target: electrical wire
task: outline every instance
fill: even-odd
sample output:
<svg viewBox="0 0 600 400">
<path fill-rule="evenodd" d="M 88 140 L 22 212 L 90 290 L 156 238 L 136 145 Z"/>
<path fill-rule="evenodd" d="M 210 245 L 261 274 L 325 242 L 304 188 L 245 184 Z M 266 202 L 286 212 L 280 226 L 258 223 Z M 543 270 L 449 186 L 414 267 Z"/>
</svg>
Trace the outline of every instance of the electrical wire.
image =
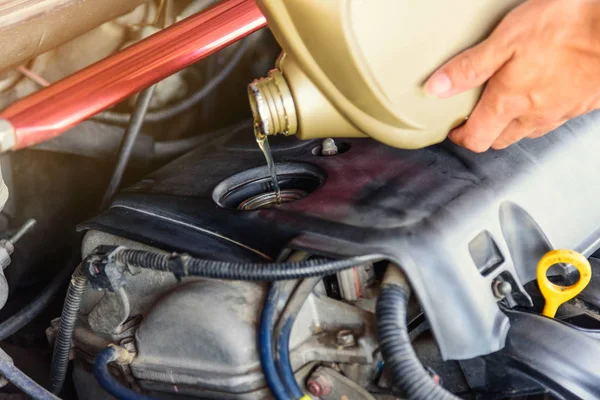
<svg viewBox="0 0 600 400">
<path fill-rule="evenodd" d="M 385 363 L 390 375 L 392 385 L 402 391 L 408 399 L 423 400 L 456 400 L 460 399 L 433 380 L 420 361 L 412 345 L 407 324 L 407 309 L 411 291 L 405 275 L 396 265 L 388 265 L 376 306 L 377 325 L 381 352 Z"/>
<path fill-rule="evenodd" d="M 136 108 L 130 118 L 129 124 L 121 142 L 116 165 L 112 176 L 101 203 L 101 211 L 105 210 L 108 206 L 112 198 L 117 191 L 121 183 L 135 144 L 137 138 L 145 121 L 146 114 L 153 94 L 157 85 L 152 85 L 141 92 L 137 99 Z"/>
<path fill-rule="evenodd" d="M 3 357 L 0 357 L 0 374 L 15 386 L 34 400 L 60 400 L 58 397 L 49 392 L 16 367 L 11 361 Z"/>
<path fill-rule="evenodd" d="M 239 64 L 248 50 L 251 43 L 247 38 L 240 41 L 238 47 L 227 63 L 218 74 L 213 77 L 200 89 L 189 97 L 173 105 L 163 109 L 147 113 L 146 118 L 146 122 L 160 122 L 174 117 L 192 108 L 204 99 L 222 83 L 223 83 Z M 129 115 L 112 111 L 104 111 L 93 117 L 94 120 L 116 124 L 126 124 L 129 119 Z"/>
<path fill-rule="evenodd" d="M 56 394 L 60 394 L 66 378 L 74 330 L 80 308 L 88 281 L 87 276 L 83 273 L 81 265 L 74 272 L 65 298 L 58 331 L 54 346 L 52 359 L 50 380 L 51 384 L 51 391 Z"/>
<path fill-rule="evenodd" d="M 377 254 L 367 255 L 337 260 L 319 258 L 302 261 L 298 261 L 275 263 L 239 263 L 223 261 L 218 261 L 194 258 L 188 255 L 175 253 L 165 254 L 149 251 L 122 248 L 114 253 L 116 263 L 133 267 L 150 269 L 167 272 L 173 272 L 177 277 L 194 276 L 218 279 L 252 281 L 272 281 L 302 279 L 313 277 L 330 275 L 343 270 L 359 265 L 382 260 L 382 256 Z"/>
<path fill-rule="evenodd" d="M 1 323 L 0 324 L 0 340 L 4 340 L 13 335 L 32 321 L 45 309 L 63 286 L 71 275 L 73 271 L 75 262 L 69 262 L 67 267 L 60 271 L 35 299 L 22 309 Z"/>
</svg>

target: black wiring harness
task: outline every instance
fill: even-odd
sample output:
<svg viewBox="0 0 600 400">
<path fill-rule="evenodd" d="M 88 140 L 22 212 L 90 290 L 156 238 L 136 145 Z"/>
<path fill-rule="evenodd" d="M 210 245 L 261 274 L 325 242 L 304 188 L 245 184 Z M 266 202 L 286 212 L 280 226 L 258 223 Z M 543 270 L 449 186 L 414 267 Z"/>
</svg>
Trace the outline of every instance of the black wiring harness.
<svg viewBox="0 0 600 400">
<path fill-rule="evenodd" d="M 220 261 L 196 258 L 186 254 L 172 253 L 163 253 L 141 250 L 135 250 L 122 247 L 100 246 L 84 261 L 86 275 L 95 288 L 108 288 L 113 290 L 120 287 L 121 276 L 131 268 L 140 268 L 173 273 L 178 280 L 190 276 L 228 280 L 257 281 L 275 281 L 301 279 L 312 277 L 329 275 L 359 265 L 379 261 L 385 258 L 381 255 L 374 254 L 335 260 L 324 258 L 318 258 L 301 261 L 258 263 L 243 263 Z"/>
</svg>

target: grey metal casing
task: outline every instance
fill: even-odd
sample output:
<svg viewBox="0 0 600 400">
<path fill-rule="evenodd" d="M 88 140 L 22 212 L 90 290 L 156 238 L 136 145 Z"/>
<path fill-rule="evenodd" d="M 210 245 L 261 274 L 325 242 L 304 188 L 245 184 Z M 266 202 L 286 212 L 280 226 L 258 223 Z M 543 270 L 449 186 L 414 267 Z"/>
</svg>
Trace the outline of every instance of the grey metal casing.
<svg viewBox="0 0 600 400">
<path fill-rule="evenodd" d="M 133 375 L 144 388 L 161 392 L 172 392 L 177 385 L 177 393 L 219 399 L 228 398 L 235 399 L 268 397 L 265 380 L 261 370 L 257 345 L 259 318 L 268 285 L 259 283 L 188 278 L 178 284 L 171 273 L 143 270 L 135 275 L 128 275 L 123 289 L 130 305 L 128 317 L 143 315 L 142 321 L 135 329 L 136 358 L 130 366 Z M 348 304 L 318 294 L 322 289 L 310 295 L 301 310 L 291 335 L 291 362 L 301 382 L 311 369 L 303 369 L 314 360 L 366 365 L 375 368 L 374 353 L 377 347 L 374 314 Z M 109 302 L 111 292 L 94 290 L 88 287 L 81 307 L 82 321 L 88 322 L 79 325 L 75 333 L 75 347 L 93 355 L 106 345 L 101 339 L 119 343 L 119 333 L 104 332 L 93 327 L 109 325 L 115 315 L 122 315 L 119 303 Z M 100 244 L 152 250 L 150 246 L 97 231 L 90 231 L 84 237 L 82 251 L 84 257 Z M 349 329 L 356 333 L 357 344 L 340 349 L 335 340 L 335 334 L 341 329 Z M 92 326 L 93 334 L 84 334 L 88 325 Z M 98 341 L 102 342 L 102 347 L 96 349 Z"/>
</svg>

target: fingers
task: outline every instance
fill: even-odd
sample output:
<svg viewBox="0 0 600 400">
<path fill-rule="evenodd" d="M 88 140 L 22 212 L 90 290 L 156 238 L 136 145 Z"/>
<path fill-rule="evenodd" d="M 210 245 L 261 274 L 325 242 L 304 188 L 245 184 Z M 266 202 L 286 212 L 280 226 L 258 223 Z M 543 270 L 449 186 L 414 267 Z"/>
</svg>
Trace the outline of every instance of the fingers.
<svg viewBox="0 0 600 400">
<path fill-rule="evenodd" d="M 486 144 L 480 144 L 481 147 L 477 148 L 473 141 L 467 138 L 463 140 L 455 138 L 455 133 L 453 132 L 449 137 L 458 144 L 468 148 L 473 151 L 478 152 L 485 151 L 490 147 L 496 150 L 504 149 L 516 143 L 525 138 L 534 139 L 541 137 L 553 131 L 568 121 L 565 119 L 555 123 L 549 124 L 539 127 L 527 123 L 523 123 L 520 119 L 513 119 L 506 127 L 499 136 L 495 139 L 491 145 L 486 148 Z"/>
<path fill-rule="evenodd" d="M 508 126 L 518 115 L 517 110 L 512 108 L 506 100 L 498 96 L 492 86 L 488 86 L 482 96 L 480 101 L 465 124 L 450 133 L 449 138 L 457 144 L 478 153 L 488 150 L 496 140 L 505 130 Z"/>
<path fill-rule="evenodd" d="M 534 139 L 541 137 L 553 131 L 564 124 L 568 120 L 562 120 L 558 122 L 538 127 L 525 123 L 518 119 L 514 119 L 507 127 L 491 146 L 493 149 L 498 150 L 504 149 L 516 143 L 525 138 Z"/>
<path fill-rule="evenodd" d="M 563 119 L 556 123 L 543 126 L 538 128 L 533 132 L 529 135 L 528 134 L 527 138 L 532 139 L 538 138 L 543 136 L 553 131 L 563 125 L 568 121 L 567 119 Z"/>
<path fill-rule="evenodd" d="M 431 76 L 425 84 L 425 91 L 430 95 L 435 97 L 446 98 L 482 85 L 513 56 L 507 46 L 497 45 L 492 36 L 478 45 L 460 54 L 451 60 Z"/>
<path fill-rule="evenodd" d="M 532 135 L 536 129 L 534 127 L 524 124 L 520 120 L 516 119 L 511 122 L 491 146 L 493 149 L 498 150 L 504 149 L 513 144 L 528 136 Z"/>
</svg>

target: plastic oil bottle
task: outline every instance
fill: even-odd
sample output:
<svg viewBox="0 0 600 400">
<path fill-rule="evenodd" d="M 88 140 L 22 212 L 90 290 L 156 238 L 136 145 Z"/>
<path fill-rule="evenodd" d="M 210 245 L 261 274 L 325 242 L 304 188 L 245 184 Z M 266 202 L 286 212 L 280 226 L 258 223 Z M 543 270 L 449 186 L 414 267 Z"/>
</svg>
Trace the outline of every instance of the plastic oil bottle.
<svg viewBox="0 0 600 400">
<path fill-rule="evenodd" d="M 444 140 L 451 129 L 464 122 L 478 101 L 481 92 L 480 88 L 446 99 L 429 98 L 424 92 L 423 84 L 434 71 L 453 56 L 484 39 L 507 13 L 524 0 L 256 0 L 283 52 L 269 76 L 255 81 L 249 85 L 249 95 L 257 129 L 267 137 L 274 134 L 296 135 L 302 139 L 334 137 L 370 137 L 394 147 L 409 149 L 421 148 Z"/>
</svg>

